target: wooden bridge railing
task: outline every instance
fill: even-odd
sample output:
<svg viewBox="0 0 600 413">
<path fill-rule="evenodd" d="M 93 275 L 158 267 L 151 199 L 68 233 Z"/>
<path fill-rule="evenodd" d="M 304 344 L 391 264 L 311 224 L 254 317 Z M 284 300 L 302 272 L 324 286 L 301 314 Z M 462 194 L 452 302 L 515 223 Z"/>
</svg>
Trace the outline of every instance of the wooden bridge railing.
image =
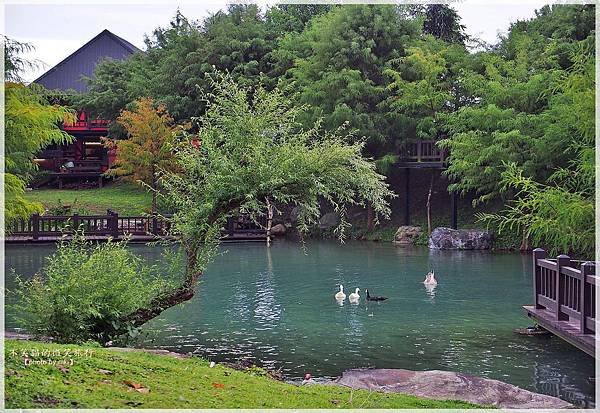
<svg viewBox="0 0 600 413">
<path fill-rule="evenodd" d="M 595 311 L 596 282 L 598 278 L 596 274 L 596 263 L 572 260 L 567 255 L 560 255 L 555 259 L 548 259 L 546 252 L 542 249 L 534 249 L 533 254 L 533 275 L 534 309 L 540 309 L 544 308 L 554 313 L 556 321 L 566 321 L 578 323 L 578 329 L 581 334 L 589 334 L 594 335 L 596 330 Z"/>
<path fill-rule="evenodd" d="M 23 237 L 30 237 L 33 241 L 45 237 L 59 237 L 64 234 L 73 233 L 74 229 L 83 230 L 84 235 L 93 236 L 110 236 L 117 238 L 128 235 L 145 236 L 149 235 L 164 236 L 168 234 L 170 229 L 170 216 L 149 215 L 145 216 L 120 216 L 115 212 L 108 210 L 106 215 L 98 215 L 82 216 L 77 214 L 58 216 L 52 215 L 42 216 L 34 213 L 29 220 L 17 220 L 8 225 L 7 232 L 10 236 Z M 266 234 L 265 223 L 259 222 L 258 225 L 248 218 L 242 215 L 235 218 L 228 219 L 226 227 L 221 233 L 225 236 L 234 236 L 235 234 L 258 235 Z"/>
<path fill-rule="evenodd" d="M 445 162 L 446 156 L 446 151 L 439 148 L 436 141 L 432 140 L 421 141 L 406 143 L 400 150 L 400 161 L 407 163 L 433 162 L 437 162 L 441 163 Z"/>
<path fill-rule="evenodd" d="M 34 213 L 29 220 L 17 220 L 8 225 L 8 233 L 12 236 L 29 236 L 34 240 L 44 237 L 60 236 L 66 233 L 72 233 L 74 229 L 82 229 L 85 235 L 118 237 L 128 235 L 167 235 L 169 228 L 169 221 L 159 216 L 121 216 L 109 210 L 106 215 L 97 215 L 81 216 L 77 214 L 57 216 L 53 215 L 42 216 Z"/>
</svg>

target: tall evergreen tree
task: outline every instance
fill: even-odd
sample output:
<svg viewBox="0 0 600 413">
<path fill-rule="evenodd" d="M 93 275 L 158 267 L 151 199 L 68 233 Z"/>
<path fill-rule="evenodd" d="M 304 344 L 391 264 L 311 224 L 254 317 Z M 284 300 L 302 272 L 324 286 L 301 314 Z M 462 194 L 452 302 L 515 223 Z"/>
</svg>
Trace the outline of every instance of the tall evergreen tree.
<svg viewBox="0 0 600 413">
<path fill-rule="evenodd" d="M 405 55 L 407 47 L 415 40 L 419 32 L 418 21 L 405 18 L 398 6 L 353 6 L 336 7 L 328 13 L 313 20 L 311 25 L 298 35 L 289 35 L 282 39 L 279 54 L 295 63 L 286 73 L 287 80 L 297 88 L 299 103 L 311 105 L 304 121 L 310 123 L 322 117 L 325 128 L 334 129 L 345 123 L 352 129 L 357 130 L 359 136 L 368 137 L 367 153 L 372 156 L 382 156 L 394 147 L 394 141 L 405 134 L 403 118 L 387 111 L 383 106 L 388 93 L 386 89 L 387 81 L 384 71 L 392 61 Z"/>
<path fill-rule="evenodd" d="M 424 16 L 423 31 L 437 38 L 450 43 L 459 43 L 463 44 L 468 38 L 464 31 L 466 27 L 460 23 L 461 19 L 457 12 L 450 6 L 443 4 L 431 4 L 426 6 Z"/>
</svg>

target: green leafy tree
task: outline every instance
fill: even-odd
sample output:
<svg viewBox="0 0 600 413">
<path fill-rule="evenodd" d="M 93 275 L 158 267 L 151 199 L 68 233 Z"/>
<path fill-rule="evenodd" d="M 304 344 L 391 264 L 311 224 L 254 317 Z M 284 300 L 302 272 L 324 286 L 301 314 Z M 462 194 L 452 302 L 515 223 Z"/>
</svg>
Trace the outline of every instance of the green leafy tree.
<svg viewBox="0 0 600 413">
<path fill-rule="evenodd" d="M 162 171 L 161 178 L 162 193 L 176 211 L 171 224 L 180 238 L 188 260 L 185 279 L 180 288 L 158 297 L 147 306 L 132 313 L 126 319 L 136 325 L 142 324 L 167 308 L 189 299 L 194 295 L 196 283 L 210 259 L 215 253 L 220 237 L 220 231 L 228 218 L 241 211 L 255 217 L 266 214 L 270 204 L 291 204 L 299 207 L 299 230 L 305 231 L 319 219 L 321 201 L 328 203 L 341 214 L 341 221 L 335 232 L 343 241 L 347 228 L 346 211 L 349 206 L 370 203 L 376 215 L 387 217 L 390 212 L 386 199 L 392 195 L 383 177 L 375 172 L 375 165 L 362 158 L 363 143 L 348 143 L 348 137 L 339 132 L 323 132 L 318 123 L 307 129 L 302 128 L 296 119 L 306 108 L 295 105 L 278 89 L 268 91 L 261 87 L 251 90 L 238 86 L 229 76 L 219 77 L 211 87 L 215 92 L 205 116 L 199 120 L 201 143 L 199 148 L 189 145 L 177 146 L 176 157 L 180 169 L 178 173 Z"/>
<path fill-rule="evenodd" d="M 30 44 L 17 41 L 2 35 L 2 43 L 4 51 L 4 79 L 8 82 L 24 82 L 20 74 L 25 70 L 34 68 L 38 66 L 38 62 L 22 57 L 24 53 L 32 51 L 34 47 Z"/>
<path fill-rule="evenodd" d="M 392 93 L 387 102 L 390 108 L 398 113 L 410 116 L 415 125 L 415 136 L 420 139 L 431 139 L 436 140 L 442 136 L 445 128 L 445 114 L 458 110 L 468 99 L 466 92 L 462 90 L 458 77 L 464 62 L 468 56 L 465 47 L 458 45 L 451 45 L 428 37 L 408 49 L 407 56 L 399 59 L 393 63 L 394 68 L 385 70 L 385 74 L 393 80 L 387 87 Z"/>
<path fill-rule="evenodd" d="M 151 35 L 145 39 L 147 51 L 139 53 L 125 60 L 105 59 L 97 65 L 93 77 L 86 79 L 88 86 L 88 92 L 83 94 L 73 94 L 71 98 L 74 106 L 86 109 L 105 118 L 115 121 L 111 126 L 112 137 L 123 137 L 124 131 L 116 125 L 116 120 L 123 109 L 131 109 L 135 100 L 144 97 L 152 97 L 158 104 L 164 104 L 175 119 L 183 122 L 198 114 L 202 106 L 198 100 L 198 84 L 202 84 L 203 72 L 210 66 L 202 67 L 204 56 L 204 40 L 196 25 L 178 12 L 168 27 L 155 29 Z"/>
<path fill-rule="evenodd" d="M 383 104 L 387 96 L 387 80 L 384 72 L 390 61 L 405 56 L 407 47 L 416 39 L 420 29 L 420 23 L 414 19 L 408 19 L 400 6 L 379 6 L 349 5 L 334 8 L 326 14 L 313 18 L 304 31 L 286 35 L 279 42 L 280 46 L 273 54 L 285 77 L 298 91 L 298 103 L 310 105 L 310 110 L 300 119 L 307 125 L 322 117 L 325 129 L 333 130 L 345 121 L 360 136 L 367 136 L 366 154 L 380 158 L 394 148 L 394 140 L 403 135 L 403 117 L 387 111 Z"/>
<path fill-rule="evenodd" d="M 276 39 L 288 33 L 297 33 L 302 32 L 315 16 L 324 14 L 331 10 L 334 6 L 326 4 L 277 4 L 267 10 L 265 18 L 268 29 L 267 30 L 274 35 Z"/>
<path fill-rule="evenodd" d="M 461 19 L 457 12 L 450 6 L 443 4 L 428 4 L 425 9 L 424 16 L 423 31 L 437 38 L 450 43 L 455 43 L 464 44 L 468 37 L 464 32 L 465 26 L 460 23 Z"/>
<path fill-rule="evenodd" d="M 74 115 L 71 111 L 64 107 L 49 104 L 44 96 L 44 89 L 34 84 L 28 87 L 21 84 L 8 82 L 4 85 L 5 99 L 5 144 L 4 165 L 5 221 L 9 222 L 18 218 L 28 219 L 31 213 L 44 211 L 41 204 L 29 201 L 24 196 L 25 188 L 37 168 L 37 164 L 33 161 L 36 154 L 49 144 L 70 142 L 72 137 L 60 129 L 58 125 L 65 121 L 74 121 Z"/>
<path fill-rule="evenodd" d="M 147 50 L 124 61 L 105 60 L 98 65 L 93 78 L 88 79 L 89 93 L 73 96 L 74 103 L 110 119 L 116 119 L 121 110 L 126 108 L 136 99 L 147 96 L 154 98 L 157 103 L 164 105 L 177 122 L 185 122 L 204 113 L 205 107 L 200 95 L 212 85 L 205 75 L 215 69 L 229 72 L 240 84 L 249 86 L 259 83 L 264 73 L 270 72 L 270 64 L 267 55 L 275 48 L 277 32 L 284 27 L 267 26 L 263 15 L 257 5 L 231 5 L 224 11 L 220 11 L 200 21 L 190 21 L 178 11 L 168 27 L 158 27 L 146 40 Z"/>
<path fill-rule="evenodd" d="M 479 201 L 487 201 L 503 196 L 502 173 L 508 165 L 513 163 L 523 170 L 523 175 L 541 183 L 546 183 L 556 170 L 568 166 L 574 156 L 571 144 L 580 140 L 573 116 L 574 107 L 562 88 L 576 61 L 584 55 L 594 54 L 594 33 L 589 31 L 584 35 L 557 37 L 549 40 L 545 36 L 548 31 L 558 34 L 563 32 L 555 28 L 557 23 L 564 24 L 564 13 L 571 8 L 586 10 L 581 6 L 555 6 L 529 21 L 516 23 L 512 26 L 511 31 L 496 50 L 475 55 L 470 69 L 463 72 L 459 81 L 474 99 L 472 103 L 448 116 L 448 138 L 439 144 L 451 151 L 447 173 L 453 182 L 449 189 L 463 193 L 477 192 Z"/>
<path fill-rule="evenodd" d="M 522 231 L 534 244 L 548 247 L 552 253 L 571 252 L 588 258 L 593 256 L 595 248 L 595 73 L 594 54 L 583 50 L 574 59 L 575 63 L 567 78 L 563 79 L 556 95 L 551 98 L 549 110 L 545 114 L 550 120 L 549 130 L 556 126 L 561 133 L 569 129 L 573 133 L 571 141 L 563 151 L 572 154 L 572 158 L 565 167 L 559 168 L 545 181 L 540 182 L 525 174 L 523 168 L 514 163 L 509 163 L 502 173 L 502 189 L 513 190 L 516 194 L 505 210 L 497 214 L 482 214 L 480 218 L 489 223 L 497 225 L 501 231 Z"/>
</svg>

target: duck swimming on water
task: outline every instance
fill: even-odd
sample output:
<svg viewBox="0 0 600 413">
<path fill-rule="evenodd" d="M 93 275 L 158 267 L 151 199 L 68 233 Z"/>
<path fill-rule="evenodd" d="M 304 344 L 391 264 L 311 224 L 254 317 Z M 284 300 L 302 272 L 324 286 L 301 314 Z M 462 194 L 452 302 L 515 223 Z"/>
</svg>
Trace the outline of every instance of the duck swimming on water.
<svg viewBox="0 0 600 413">
<path fill-rule="evenodd" d="M 354 293 L 351 293 L 348 298 L 349 298 L 349 301 L 353 303 L 357 303 L 360 299 L 360 297 L 359 293 L 360 289 L 358 288 L 356 288 Z"/>
<path fill-rule="evenodd" d="M 425 280 L 423 282 L 424 284 L 429 285 L 437 285 L 438 283 L 436 279 L 435 280 L 435 275 L 434 271 L 430 271 L 426 276 Z"/>
<path fill-rule="evenodd" d="M 340 284 L 339 286 L 340 290 L 339 292 L 335 294 L 335 299 L 339 301 L 341 301 L 345 300 L 346 296 L 344 292 L 343 291 L 343 285 Z"/>
<path fill-rule="evenodd" d="M 371 296 L 368 289 L 366 289 L 366 300 L 369 301 L 383 301 L 388 299 L 387 297 L 379 296 Z"/>
</svg>

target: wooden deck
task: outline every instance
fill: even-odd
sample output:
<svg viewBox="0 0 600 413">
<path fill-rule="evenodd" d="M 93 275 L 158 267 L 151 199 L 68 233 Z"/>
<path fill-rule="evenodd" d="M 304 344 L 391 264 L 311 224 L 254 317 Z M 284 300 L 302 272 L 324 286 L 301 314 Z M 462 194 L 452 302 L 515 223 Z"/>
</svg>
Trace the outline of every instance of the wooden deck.
<svg viewBox="0 0 600 413">
<path fill-rule="evenodd" d="M 596 264 L 592 262 L 575 261 L 563 254 L 554 259 L 547 259 L 545 250 L 537 249 L 533 253 L 533 275 L 534 305 L 523 307 L 529 317 L 536 321 L 539 325 L 588 354 L 595 357 L 596 327 L 595 313 L 596 307 Z"/>
<path fill-rule="evenodd" d="M 571 321 L 556 321 L 554 313 L 546 309 L 536 309 L 532 306 L 523 306 L 528 316 L 545 329 L 595 358 L 595 336 L 590 334 L 583 334 L 580 329 L 579 322 Z"/>
</svg>

